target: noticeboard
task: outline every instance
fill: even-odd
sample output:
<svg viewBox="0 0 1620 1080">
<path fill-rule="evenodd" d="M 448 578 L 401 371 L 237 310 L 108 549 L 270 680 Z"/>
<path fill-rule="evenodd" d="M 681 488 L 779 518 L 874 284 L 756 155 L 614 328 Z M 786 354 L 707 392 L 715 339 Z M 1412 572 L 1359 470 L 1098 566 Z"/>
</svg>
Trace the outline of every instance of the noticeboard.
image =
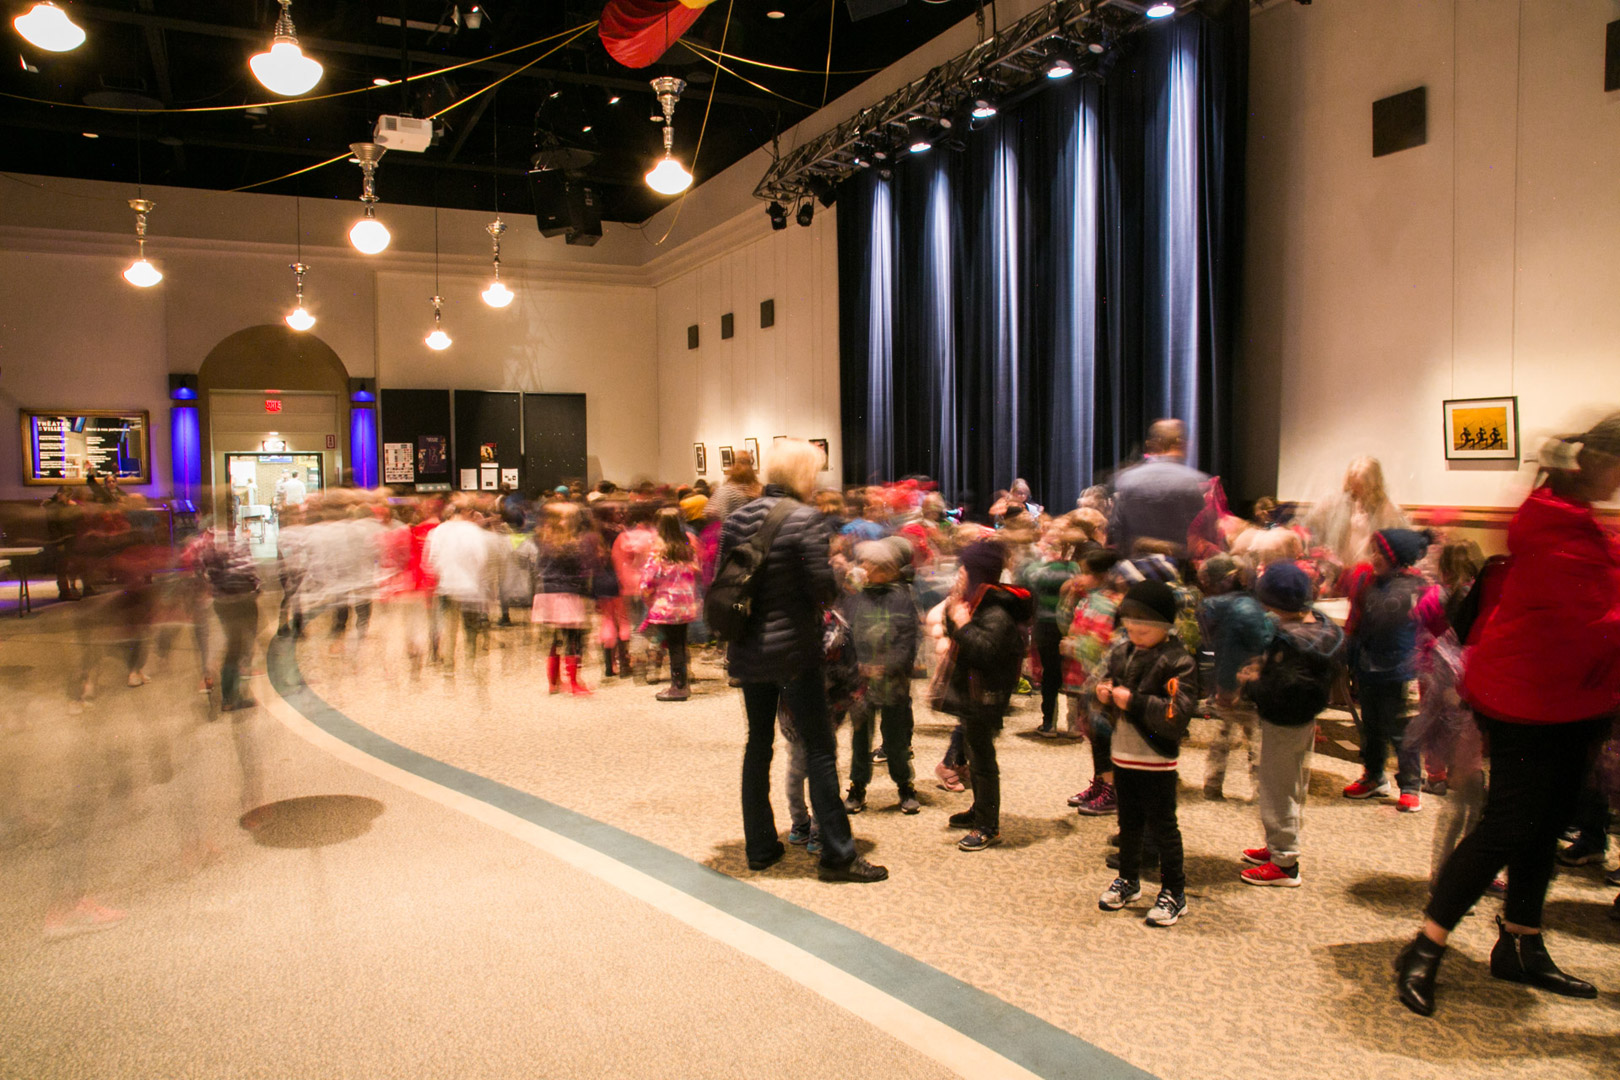
<svg viewBox="0 0 1620 1080">
<path fill-rule="evenodd" d="M 22 409 L 20 415 L 25 484 L 41 486 L 81 483 L 93 476 L 117 478 L 120 482 L 140 484 L 150 483 L 149 456 L 149 414 L 145 411 L 47 411 Z"/>
</svg>

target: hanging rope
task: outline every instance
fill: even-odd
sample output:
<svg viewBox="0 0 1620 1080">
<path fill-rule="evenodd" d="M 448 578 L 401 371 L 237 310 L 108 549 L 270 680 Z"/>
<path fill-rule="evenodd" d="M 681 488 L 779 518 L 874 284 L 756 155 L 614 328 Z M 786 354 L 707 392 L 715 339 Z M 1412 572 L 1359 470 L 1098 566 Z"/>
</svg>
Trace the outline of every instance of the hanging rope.
<svg viewBox="0 0 1620 1080">
<path fill-rule="evenodd" d="M 814 110 L 816 106 L 787 96 L 742 75 L 729 67 L 699 46 L 683 41 L 678 43 L 691 50 L 695 56 L 739 80 L 769 95 L 804 109 Z"/>
<path fill-rule="evenodd" d="M 736 63 L 788 73 L 813 75 L 819 73 L 826 74 L 851 75 L 872 74 L 886 69 L 883 68 L 853 69 L 826 70 L 822 72 L 769 63 L 718 51 L 700 43 L 683 41 L 689 48 Z"/>
</svg>

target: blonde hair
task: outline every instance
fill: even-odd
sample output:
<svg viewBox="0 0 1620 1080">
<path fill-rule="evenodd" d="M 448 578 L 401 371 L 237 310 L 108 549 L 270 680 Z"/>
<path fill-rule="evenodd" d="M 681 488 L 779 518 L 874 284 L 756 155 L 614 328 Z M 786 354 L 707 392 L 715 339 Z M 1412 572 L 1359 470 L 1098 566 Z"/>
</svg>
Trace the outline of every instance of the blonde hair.
<svg viewBox="0 0 1620 1080">
<path fill-rule="evenodd" d="M 1369 510 L 1375 510 L 1382 507 L 1388 500 L 1382 468 L 1379 460 L 1368 455 L 1354 459 L 1347 468 L 1346 481 L 1355 476 L 1361 481 L 1362 491 L 1359 499 L 1360 505 Z"/>
<path fill-rule="evenodd" d="M 774 443 L 766 476 L 767 482 L 786 489 L 801 501 L 807 499 L 814 489 L 817 477 L 821 470 L 822 456 L 820 449 L 807 441 L 799 439 L 788 439 Z"/>
</svg>

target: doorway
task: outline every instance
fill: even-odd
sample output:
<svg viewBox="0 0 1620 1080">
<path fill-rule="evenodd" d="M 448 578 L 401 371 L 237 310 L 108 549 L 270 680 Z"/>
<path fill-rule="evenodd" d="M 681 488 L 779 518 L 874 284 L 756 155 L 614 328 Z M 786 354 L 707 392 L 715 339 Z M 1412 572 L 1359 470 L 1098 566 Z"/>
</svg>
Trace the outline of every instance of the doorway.
<svg viewBox="0 0 1620 1080">
<path fill-rule="evenodd" d="M 225 458 L 233 526 L 247 537 L 255 558 L 272 558 L 276 553 L 281 516 L 286 507 L 300 505 L 324 488 L 322 455 L 317 453 L 226 452 Z"/>
</svg>

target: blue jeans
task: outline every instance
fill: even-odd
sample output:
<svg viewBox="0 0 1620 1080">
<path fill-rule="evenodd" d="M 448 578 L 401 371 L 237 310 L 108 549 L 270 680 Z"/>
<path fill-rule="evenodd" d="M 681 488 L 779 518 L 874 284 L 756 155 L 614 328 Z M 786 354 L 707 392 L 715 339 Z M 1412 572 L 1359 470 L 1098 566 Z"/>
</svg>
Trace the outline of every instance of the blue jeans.
<svg viewBox="0 0 1620 1080">
<path fill-rule="evenodd" d="M 1421 750 L 1416 743 L 1405 738 L 1407 682 L 1401 681 L 1371 681 L 1364 678 L 1358 681 L 1357 694 L 1361 709 L 1362 758 L 1366 775 L 1375 786 L 1384 779 L 1388 752 L 1393 747 L 1397 761 L 1397 785 L 1402 794 L 1415 794 L 1420 791 L 1422 779 Z"/>
<path fill-rule="evenodd" d="M 840 869 L 854 861 L 857 853 L 848 819 L 840 794 L 835 741 L 829 720 L 823 671 L 817 665 L 783 684 L 747 681 L 741 686 L 749 728 L 742 773 L 742 803 L 746 856 L 753 863 L 774 860 L 783 846 L 778 838 L 770 796 L 770 775 L 779 702 L 787 708 L 805 748 L 810 802 L 822 839 L 821 865 Z"/>
</svg>

